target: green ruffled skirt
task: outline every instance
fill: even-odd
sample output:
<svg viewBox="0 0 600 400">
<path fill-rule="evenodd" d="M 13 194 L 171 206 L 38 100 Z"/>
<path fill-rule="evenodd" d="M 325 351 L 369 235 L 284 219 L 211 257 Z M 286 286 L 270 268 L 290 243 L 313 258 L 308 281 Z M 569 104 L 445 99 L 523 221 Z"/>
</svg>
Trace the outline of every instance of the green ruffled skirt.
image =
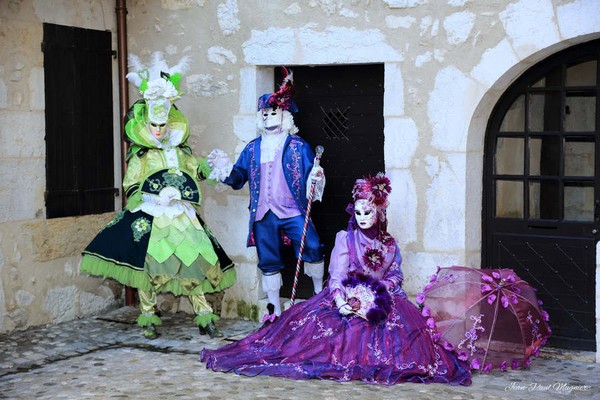
<svg viewBox="0 0 600 400">
<path fill-rule="evenodd" d="M 163 216 L 155 218 L 141 211 L 133 213 L 125 209 L 115 217 L 96 237 L 83 252 L 81 271 L 89 274 L 113 279 L 127 286 L 146 291 L 167 292 L 176 295 L 190 295 L 217 292 L 233 285 L 236 279 L 236 272 L 233 263 L 199 216 L 194 220 L 183 214 L 173 219 Z"/>
</svg>

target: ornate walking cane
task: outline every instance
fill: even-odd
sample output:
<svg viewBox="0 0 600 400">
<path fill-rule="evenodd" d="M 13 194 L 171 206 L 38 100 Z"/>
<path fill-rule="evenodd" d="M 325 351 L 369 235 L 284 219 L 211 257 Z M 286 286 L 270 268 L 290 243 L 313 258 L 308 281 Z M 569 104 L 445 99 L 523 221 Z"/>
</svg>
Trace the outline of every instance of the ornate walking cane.
<svg viewBox="0 0 600 400">
<path fill-rule="evenodd" d="M 311 207 L 315 188 L 315 182 L 313 179 L 311 183 L 306 212 L 303 230 L 301 239 L 296 268 L 294 280 L 292 290 L 290 302 L 290 307 L 294 305 L 297 287 L 301 264 L 307 230 L 310 218 Z M 321 157 L 324 151 L 323 146 L 318 145 L 315 150 L 316 153 L 314 162 L 314 166 L 319 166 Z"/>
</svg>

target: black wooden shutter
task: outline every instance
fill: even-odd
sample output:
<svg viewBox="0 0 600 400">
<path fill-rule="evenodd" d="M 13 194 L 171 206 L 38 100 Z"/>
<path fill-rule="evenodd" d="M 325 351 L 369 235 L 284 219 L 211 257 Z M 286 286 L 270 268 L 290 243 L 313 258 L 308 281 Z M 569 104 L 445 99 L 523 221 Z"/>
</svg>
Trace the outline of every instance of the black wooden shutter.
<svg viewBox="0 0 600 400">
<path fill-rule="evenodd" d="M 99 31 L 44 23 L 44 40 L 43 44 L 44 60 L 46 116 L 46 215 L 50 218 L 100 213 L 114 210 L 114 162 L 113 139 L 111 33 L 107 31 Z"/>
</svg>

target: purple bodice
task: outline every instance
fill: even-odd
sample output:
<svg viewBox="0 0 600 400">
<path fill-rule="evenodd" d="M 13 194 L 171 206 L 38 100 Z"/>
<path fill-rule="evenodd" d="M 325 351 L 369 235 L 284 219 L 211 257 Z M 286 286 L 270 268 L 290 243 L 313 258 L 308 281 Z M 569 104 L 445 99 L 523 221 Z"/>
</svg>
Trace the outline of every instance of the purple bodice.
<svg viewBox="0 0 600 400">
<path fill-rule="evenodd" d="M 334 248 L 331 255 L 329 267 L 329 286 L 332 291 L 339 290 L 343 290 L 343 286 L 342 282 L 350 275 L 357 274 L 369 275 L 373 278 L 386 282 L 390 290 L 398 293 L 402 292 L 401 285 L 403 278 L 401 267 L 402 258 L 399 250 L 395 242 L 386 245 L 375 239 L 371 239 L 359 229 L 351 231 L 341 231 L 337 233 Z M 380 266 L 375 267 L 369 266 L 363 257 L 357 255 L 364 255 L 365 251 L 369 249 L 376 249 L 380 247 L 383 258 Z M 353 235 L 353 240 L 349 240 L 349 235 Z"/>
</svg>

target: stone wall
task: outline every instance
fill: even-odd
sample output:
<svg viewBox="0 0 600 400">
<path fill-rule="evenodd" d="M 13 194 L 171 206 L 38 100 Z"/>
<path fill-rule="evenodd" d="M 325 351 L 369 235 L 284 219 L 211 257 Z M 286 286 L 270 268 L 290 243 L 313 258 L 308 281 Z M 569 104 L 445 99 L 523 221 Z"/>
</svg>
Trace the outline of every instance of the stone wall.
<svg viewBox="0 0 600 400">
<path fill-rule="evenodd" d="M 83 276 L 79 274 L 80 252 L 99 230 L 114 217 L 114 213 L 74 218 L 44 219 L 4 222 L 0 226 L 0 332 L 26 328 L 32 326 L 67 321 L 81 317 L 95 315 L 108 309 L 117 307 L 122 302 L 123 294 L 122 286 L 109 281 Z"/>
<path fill-rule="evenodd" d="M 62 218 L 46 220 L 44 199 L 45 185 L 45 114 L 43 54 L 41 48 L 43 37 L 43 22 L 99 30 L 111 30 L 116 44 L 116 22 L 114 0 L 71 1 L 67 0 L 12 0 L 0 2 L 0 199 L 0 319 L 0 333 L 42 324 L 56 323 L 95 314 L 123 303 L 123 287 L 114 283 L 79 275 L 80 251 L 114 215 L 113 213 L 75 218 Z M 115 148 L 118 149 L 118 122 L 115 118 Z M 118 94 L 115 89 L 115 116 L 117 116 Z M 106 160 L 120 166 L 119 158 L 115 153 L 115 160 Z M 117 73 L 115 60 L 115 79 Z"/>
</svg>

